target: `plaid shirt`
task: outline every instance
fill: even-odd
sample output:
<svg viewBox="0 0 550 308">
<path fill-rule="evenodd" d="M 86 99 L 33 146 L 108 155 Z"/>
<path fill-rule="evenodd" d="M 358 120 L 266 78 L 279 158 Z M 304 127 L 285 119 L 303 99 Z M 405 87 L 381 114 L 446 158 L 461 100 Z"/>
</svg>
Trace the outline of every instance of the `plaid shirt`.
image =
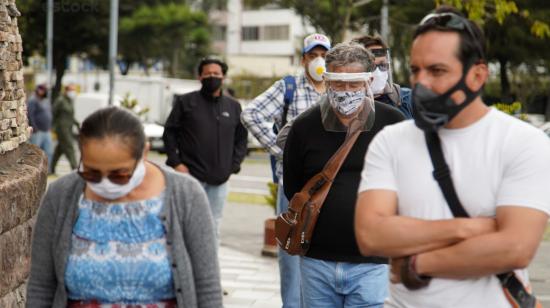
<svg viewBox="0 0 550 308">
<path fill-rule="evenodd" d="M 282 79 L 273 84 L 272 86 L 246 106 L 241 115 L 241 119 L 243 124 L 248 130 L 262 145 L 271 154 L 277 157 L 282 156 L 282 149 L 276 145 L 276 135 L 273 131 L 273 122 L 279 128 L 281 128 L 284 105 L 285 81 Z M 296 83 L 296 87 L 293 100 L 289 106 L 287 116 L 287 123 L 304 111 L 315 104 L 322 94 L 318 93 L 305 76 L 305 74 L 295 76 Z"/>
</svg>

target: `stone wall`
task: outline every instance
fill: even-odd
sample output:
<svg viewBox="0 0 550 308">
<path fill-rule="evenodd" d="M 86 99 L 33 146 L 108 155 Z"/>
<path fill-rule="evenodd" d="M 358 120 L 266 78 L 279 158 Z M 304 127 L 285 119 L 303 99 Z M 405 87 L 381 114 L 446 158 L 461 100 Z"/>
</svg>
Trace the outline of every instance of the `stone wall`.
<svg viewBox="0 0 550 308">
<path fill-rule="evenodd" d="M 45 154 L 36 147 L 25 143 L 28 138 L 28 123 L 26 115 L 26 100 L 24 90 L 22 67 L 22 41 L 18 31 L 17 18 L 20 14 L 17 10 L 14 0 L 0 0 L 0 308 L 24 307 L 25 283 L 29 273 L 31 235 L 40 199 L 45 190 L 47 178 L 47 160 Z"/>
</svg>

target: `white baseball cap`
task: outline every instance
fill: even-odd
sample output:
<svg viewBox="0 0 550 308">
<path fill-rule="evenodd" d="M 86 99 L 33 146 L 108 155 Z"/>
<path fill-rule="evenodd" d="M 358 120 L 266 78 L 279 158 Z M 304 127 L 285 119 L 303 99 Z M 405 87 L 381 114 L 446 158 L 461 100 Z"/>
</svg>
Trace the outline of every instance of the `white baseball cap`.
<svg viewBox="0 0 550 308">
<path fill-rule="evenodd" d="M 307 53 L 308 52 L 312 49 L 317 46 L 321 46 L 327 49 L 328 51 L 331 47 L 331 44 L 329 38 L 323 34 L 315 33 L 307 36 L 304 40 L 304 44 L 303 53 Z"/>
</svg>

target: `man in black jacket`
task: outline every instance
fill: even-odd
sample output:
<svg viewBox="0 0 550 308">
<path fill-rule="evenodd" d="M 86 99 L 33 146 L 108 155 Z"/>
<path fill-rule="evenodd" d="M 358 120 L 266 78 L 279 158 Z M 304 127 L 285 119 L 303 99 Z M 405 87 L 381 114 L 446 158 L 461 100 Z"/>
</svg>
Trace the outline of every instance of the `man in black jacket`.
<svg viewBox="0 0 550 308">
<path fill-rule="evenodd" d="M 238 173 L 247 149 L 247 131 L 240 121 L 241 107 L 236 100 L 222 94 L 222 84 L 228 68 L 226 64 L 217 58 L 208 57 L 200 61 L 198 68 L 198 73 L 202 86 L 201 90 L 175 97 L 173 108 L 167 120 L 163 137 L 168 157 L 166 163 L 178 172 L 189 173 L 201 182 L 207 194 L 218 233 L 224 205 L 227 194 L 227 180 L 232 173 Z"/>
<path fill-rule="evenodd" d="M 375 102 L 370 86 L 374 64 L 374 55 L 357 43 L 343 43 L 335 46 L 326 53 L 327 71 L 324 75 L 327 94 L 321 98 L 318 104 L 299 115 L 291 126 L 284 149 L 283 162 L 284 192 L 289 200 L 303 187 L 310 178 L 321 171 L 327 162 L 345 140 L 347 127 L 354 119 L 366 119 L 361 133 L 347 156 L 334 180 L 320 211 L 307 255 L 300 257 L 301 283 L 303 308 L 381 307 L 387 294 L 388 274 L 387 259 L 375 256 L 362 256 L 357 247 L 353 226 L 356 198 L 367 147 L 375 135 L 386 126 L 404 120 L 404 116 L 398 109 L 386 104 Z"/>
</svg>

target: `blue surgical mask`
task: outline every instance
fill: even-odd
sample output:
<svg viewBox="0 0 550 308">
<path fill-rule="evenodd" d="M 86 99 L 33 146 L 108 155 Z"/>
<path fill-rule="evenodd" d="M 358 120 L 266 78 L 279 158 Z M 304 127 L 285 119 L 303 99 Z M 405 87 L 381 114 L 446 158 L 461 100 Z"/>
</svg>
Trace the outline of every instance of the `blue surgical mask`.
<svg viewBox="0 0 550 308">
<path fill-rule="evenodd" d="M 122 197 L 126 195 L 142 183 L 145 175 L 145 165 L 142 159 L 137 165 L 128 183 L 121 185 L 115 184 L 110 181 L 106 176 L 102 178 L 101 182 L 97 183 L 87 182 L 87 186 L 96 194 L 106 199 L 110 200 L 114 200 Z"/>
</svg>

